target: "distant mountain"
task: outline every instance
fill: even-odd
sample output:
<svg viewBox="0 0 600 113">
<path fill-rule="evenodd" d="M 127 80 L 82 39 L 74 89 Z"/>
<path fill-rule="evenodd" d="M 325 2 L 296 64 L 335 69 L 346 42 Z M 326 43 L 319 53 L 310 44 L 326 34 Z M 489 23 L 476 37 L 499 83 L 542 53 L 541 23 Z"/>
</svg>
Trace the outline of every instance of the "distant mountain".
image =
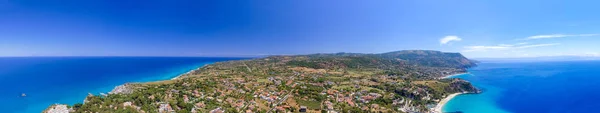
<svg viewBox="0 0 600 113">
<path fill-rule="evenodd" d="M 424 66 L 441 67 L 447 67 L 466 68 L 476 66 L 476 61 L 471 60 L 463 56 L 462 54 L 458 53 L 446 53 L 438 51 L 426 50 L 405 50 L 401 51 L 391 52 L 380 54 L 378 54 L 382 57 L 387 58 L 396 58 L 405 60 L 414 63 Z"/>
<path fill-rule="evenodd" d="M 383 62 L 378 62 L 383 64 L 390 63 L 402 64 L 404 65 L 408 64 L 420 66 L 435 67 L 442 67 L 463 68 L 467 68 L 471 67 L 476 66 L 477 61 L 468 59 L 459 53 L 449 53 L 437 51 L 429 50 L 401 50 L 403 51 L 398 51 L 376 54 L 349 53 L 320 54 L 302 55 L 299 56 L 307 56 L 313 58 L 333 58 L 337 57 L 341 58 L 343 57 L 348 58 L 352 58 L 356 60 L 377 60 Z"/>
</svg>

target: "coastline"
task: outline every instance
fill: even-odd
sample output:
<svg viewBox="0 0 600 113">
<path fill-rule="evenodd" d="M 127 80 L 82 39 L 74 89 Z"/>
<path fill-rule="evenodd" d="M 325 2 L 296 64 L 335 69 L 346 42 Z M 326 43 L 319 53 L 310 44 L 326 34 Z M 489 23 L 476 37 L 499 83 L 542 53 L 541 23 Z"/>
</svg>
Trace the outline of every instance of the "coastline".
<svg viewBox="0 0 600 113">
<path fill-rule="evenodd" d="M 224 61 L 233 60 L 233 58 L 204 58 L 202 57 L 196 58 L 116 58 L 110 57 L 100 61 L 93 59 L 80 63 L 76 62 L 77 65 L 85 65 L 90 64 L 94 68 L 99 68 L 110 71 L 89 74 L 90 75 L 103 75 L 102 81 L 96 81 L 96 76 L 69 74 L 65 72 L 75 73 L 80 71 L 70 72 L 70 69 L 81 70 L 86 70 L 86 68 L 72 67 L 57 69 L 67 74 L 62 74 L 55 79 L 68 78 L 76 78 L 76 83 L 80 83 L 84 85 L 68 85 L 63 88 L 69 88 L 69 91 L 62 92 L 40 91 L 19 91 L 27 94 L 27 97 L 16 97 L 17 99 L 8 100 L 9 102 L 14 101 L 20 101 L 22 105 L 8 106 L 16 112 L 33 113 L 43 111 L 53 105 L 64 105 L 71 106 L 78 103 L 85 103 L 85 99 L 91 94 L 98 96 L 105 96 L 113 93 L 128 94 L 136 88 L 147 83 L 151 84 L 155 82 L 166 81 L 179 78 L 180 79 L 186 78 L 190 75 L 198 72 L 197 70 L 207 65 L 213 64 L 217 62 Z M 55 88 L 54 90 L 60 90 L 60 87 L 51 87 L 51 85 L 40 86 L 41 87 Z M 56 65 L 65 64 L 62 62 L 57 62 Z M 54 78 L 47 77 L 48 80 L 53 80 Z M 34 96 L 36 95 L 45 95 L 45 96 Z M 124 61 L 124 64 L 118 64 Z M 67 64 L 72 63 L 67 61 Z M 95 72 L 95 69 L 90 70 Z M 46 95 L 51 98 L 46 98 Z M 71 59 L 79 60 L 75 58 Z M 14 112 L 9 110 L 8 112 Z"/>
<path fill-rule="evenodd" d="M 462 94 L 466 94 L 468 92 L 461 92 L 457 93 L 454 93 L 447 96 L 443 99 L 439 101 L 437 105 L 434 107 L 432 111 L 435 113 L 443 113 L 443 108 L 446 104 L 448 102 L 454 98 L 455 97 Z M 468 72 L 464 72 L 462 73 L 458 73 L 444 76 L 439 78 L 440 79 L 446 79 L 461 75 L 468 74 L 469 74 Z"/>
<path fill-rule="evenodd" d="M 107 93 L 109 94 L 126 94 L 131 92 L 131 87 L 128 87 L 129 84 L 137 84 L 134 82 L 132 83 L 126 83 L 119 85 L 115 86 L 112 90 Z M 159 80 L 158 81 L 176 80 L 181 78 L 182 76 L 187 75 L 204 67 L 210 64 L 209 62 L 209 64 L 205 64 L 196 68 L 190 70 L 184 73 L 178 74 L 178 75 L 174 77 L 169 79 Z M 148 81 L 144 82 L 136 82 L 139 84 L 155 82 L 158 82 L 156 81 Z"/>
<path fill-rule="evenodd" d="M 193 69 L 185 73 L 181 74 L 178 75 L 170 79 L 171 80 L 175 80 L 180 78 L 185 75 L 187 75 L 195 71 L 200 69 L 205 66 L 209 64 L 205 64 L 205 65 L 199 67 L 195 69 Z"/>
<path fill-rule="evenodd" d="M 443 113 L 443 110 L 442 112 L 444 105 L 445 107 L 445 104 L 455 97 L 462 94 L 466 94 L 464 93 L 460 92 L 462 93 L 457 93 L 451 94 L 446 97 L 440 101 L 438 103 L 433 109 L 433 112 L 436 113 Z"/>
<path fill-rule="evenodd" d="M 180 66 L 185 68 L 175 69 L 168 69 L 168 71 L 163 71 L 169 73 L 164 75 L 166 76 L 155 77 L 157 78 L 161 78 L 155 83 L 179 83 L 183 82 L 185 84 L 191 82 L 199 82 L 197 81 L 182 81 L 185 80 L 190 79 L 194 79 L 198 76 L 203 76 L 201 75 L 197 75 L 195 74 L 200 74 L 200 72 L 207 71 L 206 69 L 213 69 L 212 66 L 214 65 L 209 65 L 203 64 L 205 65 L 185 66 Z M 436 97 L 437 103 L 436 101 L 425 103 L 407 104 L 405 104 L 404 110 L 413 111 L 433 111 L 432 106 L 439 110 L 439 112 L 442 112 L 442 108 L 445 107 L 445 104 L 455 97 L 461 93 L 457 94 L 453 94 L 444 92 L 445 96 L 442 97 L 438 96 Z M 455 88 L 455 84 L 458 84 L 462 87 L 458 87 L 459 91 L 471 91 L 472 87 L 465 88 L 461 86 L 463 86 L 468 85 L 466 81 L 465 80 L 457 79 L 444 79 L 443 83 L 444 82 L 448 82 L 448 81 L 452 82 L 451 85 L 454 85 L 452 88 Z M 454 73 L 448 73 L 448 71 L 443 71 L 445 69 L 441 69 L 442 71 L 441 73 L 445 73 L 447 74 L 443 74 L 448 78 L 459 75 L 466 73 L 460 73 L 455 71 Z M 431 80 L 438 81 L 434 79 L 442 77 L 438 75 L 437 77 L 427 77 L 427 80 Z M 122 88 L 125 89 L 134 89 L 128 91 L 133 91 L 137 90 L 135 87 L 133 88 Z M 151 93 L 156 94 L 160 95 L 165 93 L 158 92 L 153 92 Z M 226 83 L 227 79 L 221 79 L 217 81 L 222 81 Z M 249 67 L 244 62 L 241 63 L 245 64 L 242 66 Z M 139 84 L 145 85 L 143 84 L 147 82 L 139 82 Z M 173 93 L 175 88 L 170 87 Z M 224 66 L 234 65 L 235 63 L 226 65 Z M 104 94 L 100 94 L 105 96 L 106 97 L 111 97 Z M 221 71 L 216 71 L 214 72 L 218 74 Z M 355 93 L 351 91 L 350 92 L 346 92 L 346 94 L 350 93 Z M 289 65 L 284 63 L 283 67 L 284 66 L 288 66 Z M 120 104 L 118 103 L 111 103 L 111 105 L 114 104 Z M 124 84 L 123 87 L 126 87 L 127 84 Z M 172 84 L 168 84 L 169 86 L 173 86 Z M 429 94 L 425 94 L 426 96 L 430 96 Z M 408 99 L 408 103 L 412 102 Z M 208 74 L 213 75 L 213 72 Z M 246 77 L 243 75 L 239 76 L 242 77 Z M 295 78 L 290 77 L 289 79 L 293 79 Z M 230 84 L 226 84 L 225 88 L 226 87 Z M 120 99 L 120 96 L 115 98 Z M 145 87 L 141 87 L 137 89 L 140 89 Z M 180 91 L 178 88 L 176 92 Z M 413 84 L 409 84 L 410 87 L 411 86 Z M 217 87 L 222 88 L 219 86 L 214 86 Z M 124 92 L 125 95 L 128 92 Z M 383 94 L 387 92 L 382 92 L 382 94 Z M 440 71 L 438 70 L 432 70 L 435 71 Z M 148 83 L 154 85 L 153 83 Z M 437 107 L 438 104 L 442 104 L 438 106 Z M 262 65 L 257 65 L 260 66 L 264 66 Z M 268 65 L 263 65 L 266 66 L 270 66 Z M 212 70 L 207 70 L 210 71 L 214 71 Z M 152 80 L 150 79 L 145 79 L 148 80 Z M 412 89 L 407 89 L 410 90 L 414 90 Z M 168 90 L 166 93 L 169 93 Z M 260 63 L 262 62 L 258 62 L 256 63 Z M 214 67 L 218 67 L 220 66 L 216 66 Z M 249 70 L 250 72 L 253 70 Z M 403 98 L 403 100 L 405 99 L 407 98 Z M 375 93 L 379 94 L 378 92 Z M 422 93 L 417 92 L 420 94 Z M 430 97 L 428 100 L 431 99 Z M 296 75 L 298 75 L 297 72 Z M 84 103 L 86 103 L 85 100 Z M 239 62 L 238 65 L 239 67 Z M 349 95 L 352 96 L 351 94 Z M 431 104 L 436 104 L 434 105 Z"/>
<path fill-rule="evenodd" d="M 453 74 L 441 77 L 438 79 L 445 79 L 457 76 L 465 74 L 470 74 L 468 72 L 465 72 L 461 73 Z"/>
</svg>

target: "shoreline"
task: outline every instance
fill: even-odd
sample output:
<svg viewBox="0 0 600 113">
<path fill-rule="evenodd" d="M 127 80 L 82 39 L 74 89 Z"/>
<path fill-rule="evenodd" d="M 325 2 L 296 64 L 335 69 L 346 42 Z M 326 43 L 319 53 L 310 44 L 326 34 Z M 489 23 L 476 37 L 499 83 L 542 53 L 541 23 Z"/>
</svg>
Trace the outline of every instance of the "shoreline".
<svg viewBox="0 0 600 113">
<path fill-rule="evenodd" d="M 447 103 L 448 102 L 455 97 L 462 94 L 467 94 L 465 93 L 464 93 L 460 92 L 462 93 L 457 93 L 451 94 L 446 97 L 440 101 L 438 103 L 433 109 L 432 111 L 435 113 L 443 113 L 443 108 Z"/>
<path fill-rule="evenodd" d="M 194 69 L 192 69 L 184 73 L 179 74 L 176 76 L 172 78 L 168 79 L 152 81 L 138 82 L 125 83 L 120 85 L 115 86 L 112 90 L 107 93 L 109 94 L 118 94 L 131 91 L 129 90 L 131 89 L 127 87 L 127 85 L 132 84 L 139 84 L 150 83 L 160 81 L 179 80 L 182 76 L 187 75 L 204 67 L 210 64 L 209 62 L 209 64 L 205 64 Z"/>
<path fill-rule="evenodd" d="M 180 78 L 185 75 L 187 75 L 197 70 L 201 69 L 201 68 L 206 66 L 207 65 L 209 64 L 204 64 L 206 65 L 200 66 L 185 73 L 180 74 L 170 79 L 171 80 L 176 80 Z"/>
<path fill-rule="evenodd" d="M 216 63 L 217 62 L 213 62 L 209 63 L 206 63 L 200 66 L 195 66 L 196 68 L 191 69 L 184 73 L 180 73 L 176 76 L 169 79 L 170 78 L 166 78 L 162 80 L 145 81 L 137 82 L 128 82 L 115 86 L 107 92 L 105 93 L 102 92 L 101 90 L 99 95 L 112 94 L 125 94 L 129 93 L 131 87 L 128 87 L 128 85 L 135 84 L 142 84 L 147 83 L 160 81 L 175 80 L 179 79 L 183 76 L 187 75 L 195 71 L 199 70 L 204 67 L 208 65 Z M 57 109 L 57 105 L 59 109 L 59 110 L 66 111 L 69 109 L 62 109 L 63 107 L 61 106 L 67 106 L 72 105 L 74 104 L 62 103 L 53 103 L 42 110 L 42 112 L 46 111 L 50 109 Z M 85 100 L 88 98 L 87 96 L 83 99 L 83 103 L 81 104 L 85 104 Z M 88 95 L 89 97 L 89 94 L 93 94 L 88 92 Z M 81 101 L 77 102 L 75 103 L 80 103 Z M 98 94 L 94 94 L 92 95 L 96 95 Z"/>
<path fill-rule="evenodd" d="M 460 73 L 448 75 L 438 78 L 441 79 L 445 79 L 450 78 L 456 76 L 457 76 L 465 74 L 470 74 L 467 72 L 462 72 L 464 73 Z"/>
<path fill-rule="evenodd" d="M 208 63 L 201 65 L 203 66 L 198 66 L 197 68 L 193 69 L 190 70 L 184 73 L 178 75 L 168 80 L 176 80 L 180 78 L 185 75 L 187 75 L 195 71 L 199 70 L 204 67 L 208 65 L 216 63 L 217 62 L 212 62 L 214 63 Z"/>
</svg>

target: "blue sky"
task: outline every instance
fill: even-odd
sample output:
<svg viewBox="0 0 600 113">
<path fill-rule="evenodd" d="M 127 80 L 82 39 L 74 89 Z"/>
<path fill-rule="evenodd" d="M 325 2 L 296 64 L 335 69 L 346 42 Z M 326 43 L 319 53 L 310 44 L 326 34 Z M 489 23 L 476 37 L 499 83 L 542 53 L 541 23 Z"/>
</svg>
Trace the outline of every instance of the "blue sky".
<svg viewBox="0 0 600 113">
<path fill-rule="evenodd" d="M 165 0 L 63 0 L 59 1 L 43 0 L 0 0 L 0 56 L 249 56 L 279 54 L 299 54 L 345 52 L 376 53 L 412 49 L 423 49 L 462 53 L 470 58 L 557 56 L 567 55 L 590 56 L 600 56 L 600 19 L 598 1 L 530 0 L 499 0 L 495 1 L 473 0 L 336 0 L 210 0 L 191 0 L 187 1 Z"/>
</svg>

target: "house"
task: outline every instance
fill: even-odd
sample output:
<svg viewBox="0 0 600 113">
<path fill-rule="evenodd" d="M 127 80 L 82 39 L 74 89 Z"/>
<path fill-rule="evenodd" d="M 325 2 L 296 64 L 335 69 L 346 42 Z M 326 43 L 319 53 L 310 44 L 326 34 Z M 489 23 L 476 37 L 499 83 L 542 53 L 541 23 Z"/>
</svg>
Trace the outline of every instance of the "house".
<svg viewBox="0 0 600 113">
<path fill-rule="evenodd" d="M 285 112 L 286 110 L 286 109 L 280 106 L 276 107 L 276 110 L 279 112 Z"/>
<path fill-rule="evenodd" d="M 325 104 L 328 110 L 333 110 L 334 109 L 333 105 L 334 104 L 328 101 L 325 101 Z"/>
<path fill-rule="evenodd" d="M 174 111 L 170 105 L 166 103 L 161 103 L 163 104 L 160 104 L 158 111 L 159 109 L 159 113 L 161 113 L 174 112 Z"/>
<path fill-rule="evenodd" d="M 224 109 L 223 111 L 221 107 L 218 107 L 218 108 L 211 110 L 210 113 L 224 113 Z"/>
<path fill-rule="evenodd" d="M 205 104 L 201 102 L 197 103 L 195 105 L 196 108 L 204 108 L 205 106 Z"/>
<path fill-rule="evenodd" d="M 131 106 L 132 106 L 132 102 L 124 102 L 123 105 L 124 107 Z"/>
</svg>

